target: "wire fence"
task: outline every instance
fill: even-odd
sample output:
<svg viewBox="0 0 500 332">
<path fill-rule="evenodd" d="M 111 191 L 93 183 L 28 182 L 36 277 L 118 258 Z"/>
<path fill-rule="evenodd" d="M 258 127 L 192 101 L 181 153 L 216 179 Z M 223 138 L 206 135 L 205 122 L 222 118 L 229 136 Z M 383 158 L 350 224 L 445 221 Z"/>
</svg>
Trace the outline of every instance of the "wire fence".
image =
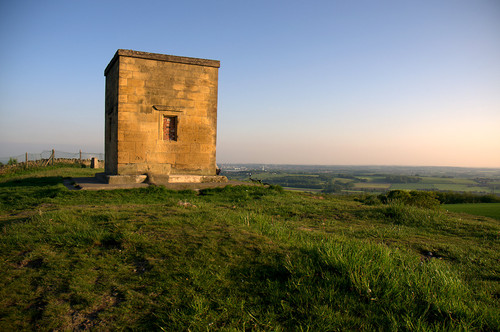
<svg viewBox="0 0 500 332">
<path fill-rule="evenodd" d="M 94 158 L 101 161 L 104 160 L 104 153 L 98 153 L 84 152 L 80 151 L 75 153 L 71 152 L 67 152 L 56 150 L 46 150 L 39 153 L 34 153 L 28 152 L 24 153 L 24 154 L 6 157 L 0 157 L 0 162 L 5 165 L 8 164 L 46 161 L 50 159 L 63 160 L 78 160 L 82 161 L 87 160 Z"/>
</svg>

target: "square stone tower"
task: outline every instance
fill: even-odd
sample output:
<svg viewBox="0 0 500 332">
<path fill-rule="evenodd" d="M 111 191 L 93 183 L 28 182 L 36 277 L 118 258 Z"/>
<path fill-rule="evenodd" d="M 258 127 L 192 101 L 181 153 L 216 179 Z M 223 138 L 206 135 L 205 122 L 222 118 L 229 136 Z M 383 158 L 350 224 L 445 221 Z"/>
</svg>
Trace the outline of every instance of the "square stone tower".
<svg viewBox="0 0 500 332">
<path fill-rule="evenodd" d="M 201 182 L 208 177 L 216 175 L 216 149 L 218 70 L 221 62 L 214 60 L 200 59 L 119 49 L 105 70 L 106 81 L 105 104 L 105 172 L 108 177 L 129 176 L 152 175 L 167 182 Z"/>
</svg>

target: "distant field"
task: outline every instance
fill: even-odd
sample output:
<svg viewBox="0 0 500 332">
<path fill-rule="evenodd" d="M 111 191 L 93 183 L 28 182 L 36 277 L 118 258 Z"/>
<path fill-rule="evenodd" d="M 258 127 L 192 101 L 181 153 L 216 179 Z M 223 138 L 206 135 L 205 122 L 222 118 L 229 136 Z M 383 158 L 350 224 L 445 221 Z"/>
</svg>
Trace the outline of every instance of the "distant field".
<svg viewBox="0 0 500 332">
<path fill-rule="evenodd" d="M 470 204 L 448 204 L 442 205 L 443 208 L 449 211 L 461 213 L 467 213 L 469 214 L 489 217 L 500 220 L 500 203 L 472 203 Z"/>
<path fill-rule="evenodd" d="M 335 177 L 337 178 L 334 178 L 335 181 L 341 183 L 346 183 L 353 182 L 355 181 L 351 179 L 341 178 Z"/>
<path fill-rule="evenodd" d="M 287 187 L 283 187 L 285 190 L 301 192 L 311 192 L 318 193 L 322 191 L 322 189 L 307 188 L 303 188 Z"/>
<path fill-rule="evenodd" d="M 382 193 L 391 190 L 419 190 L 448 191 L 483 194 L 494 191 L 500 191 L 499 178 L 495 177 L 488 178 L 481 173 L 466 175 L 470 177 L 456 177 L 454 173 L 446 173 L 441 176 L 433 175 L 394 174 L 390 172 L 378 173 L 368 172 L 364 174 L 358 171 L 354 172 L 320 172 L 316 173 L 303 170 L 296 172 L 279 170 L 271 171 L 265 171 L 258 169 L 249 169 L 241 172 L 230 172 L 223 174 L 234 180 L 246 180 L 250 175 L 254 179 L 259 179 L 267 183 L 277 184 L 290 189 L 296 188 L 300 191 L 310 191 L 317 192 L 322 189 L 327 192 L 348 193 L 368 192 L 375 193 Z M 479 182 L 474 179 L 481 178 Z M 333 183 L 336 188 L 332 190 Z M 307 189 L 314 188 L 314 190 Z"/>
<path fill-rule="evenodd" d="M 385 190 L 389 189 L 390 185 L 391 184 L 385 183 L 365 183 L 359 182 L 361 183 L 355 183 L 354 188 L 359 189 L 378 189 Z"/>
<path fill-rule="evenodd" d="M 276 178 L 289 176 L 292 177 L 294 176 L 309 177 L 315 178 L 320 177 L 316 174 L 302 174 L 284 173 L 259 173 L 256 175 L 251 176 L 254 177 L 264 180 Z"/>
<path fill-rule="evenodd" d="M 453 191 L 474 192 L 482 192 L 487 193 L 489 192 L 488 188 L 476 186 L 470 186 L 462 184 L 435 184 L 435 188 L 438 190 Z"/>
<path fill-rule="evenodd" d="M 385 179 L 385 176 L 373 175 L 369 175 L 365 176 L 357 176 L 358 179 L 362 179 L 367 181 L 369 183 L 384 183 Z"/>
<path fill-rule="evenodd" d="M 429 183 L 400 183 L 396 184 L 392 184 L 390 187 L 391 190 L 435 190 L 436 188 L 437 187 L 433 184 Z"/>
<path fill-rule="evenodd" d="M 470 179 L 456 178 L 450 178 L 430 177 L 422 177 L 422 183 L 443 184 L 463 184 L 467 185 L 468 184 L 472 185 L 477 184 L 474 180 Z"/>
</svg>

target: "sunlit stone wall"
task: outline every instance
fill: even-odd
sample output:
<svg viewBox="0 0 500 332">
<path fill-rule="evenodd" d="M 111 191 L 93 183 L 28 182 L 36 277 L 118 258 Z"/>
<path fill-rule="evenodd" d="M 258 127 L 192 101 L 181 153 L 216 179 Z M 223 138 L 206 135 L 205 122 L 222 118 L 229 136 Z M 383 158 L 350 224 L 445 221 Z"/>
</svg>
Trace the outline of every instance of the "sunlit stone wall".
<svg viewBox="0 0 500 332">
<path fill-rule="evenodd" d="M 106 84 L 105 157 L 106 173 L 110 175 L 154 174 L 165 175 L 187 174 L 200 175 L 216 175 L 216 132 L 218 75 L 219 61 L 175 56 L 126 50 L 118 50 L 105 70 Z"/>
</svg>

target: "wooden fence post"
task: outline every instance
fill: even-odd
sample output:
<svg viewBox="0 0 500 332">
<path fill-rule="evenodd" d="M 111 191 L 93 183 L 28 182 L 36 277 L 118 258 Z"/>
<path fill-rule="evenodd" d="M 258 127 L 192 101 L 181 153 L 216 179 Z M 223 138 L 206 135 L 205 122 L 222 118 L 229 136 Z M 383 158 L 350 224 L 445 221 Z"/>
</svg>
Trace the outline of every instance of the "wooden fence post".
<svg viewBox="0 0 500 332">
<path fill-rule="evenodd" d="M 28 154 L 26 151 L 25 156 L 25 168 L 28 168 Z"/>
<path fill-rule="evenodd" d="M 53 166 L 54 165 L 55 151 L 56 150 L 52 149 L 52 154 L 51 159 L 52 157 L 52 161 L 51 165 Z"/>
<path fill-rule="evenodd" d="M 79 153 L 79 161 L 81 165 L 82 163 L 82 152 L 80 148 Z"/>
</svg>

